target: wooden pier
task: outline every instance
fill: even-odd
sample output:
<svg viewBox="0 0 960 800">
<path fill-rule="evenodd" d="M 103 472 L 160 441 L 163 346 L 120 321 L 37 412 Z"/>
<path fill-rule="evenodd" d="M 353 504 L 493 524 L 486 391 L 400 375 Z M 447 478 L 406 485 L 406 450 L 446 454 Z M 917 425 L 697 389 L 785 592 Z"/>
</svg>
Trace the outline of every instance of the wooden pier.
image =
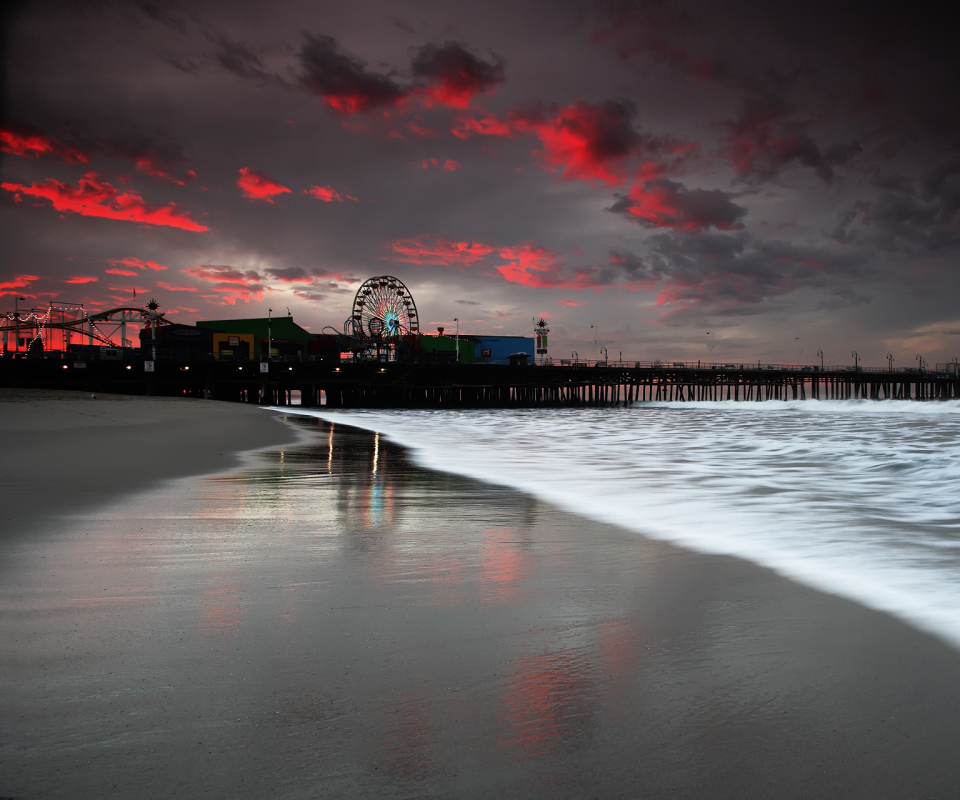
<svg viewBox="0 0 960 800">
<path fill-rule="evenodd" d="M 768 401 L 852 399 L 947 400 L 960 398 L 960 379 L 955 372 L 831 368 L 816 370 L 806 367 L 732 365 L 700 367 L 694 365 L 634 364 L 533 366 L 377 363 L 271 362 L 264 373 L 257 362 L 194 361 L 156 361 L 150 373 L 143 359 L 71 361 L 51 358 L 0 359 L 0 387 L 43 388 L 165 396 L 188 396 L 257 404 L 341 408 L 453 408 L 622 406 L 644 401 Z"/>
</svg>

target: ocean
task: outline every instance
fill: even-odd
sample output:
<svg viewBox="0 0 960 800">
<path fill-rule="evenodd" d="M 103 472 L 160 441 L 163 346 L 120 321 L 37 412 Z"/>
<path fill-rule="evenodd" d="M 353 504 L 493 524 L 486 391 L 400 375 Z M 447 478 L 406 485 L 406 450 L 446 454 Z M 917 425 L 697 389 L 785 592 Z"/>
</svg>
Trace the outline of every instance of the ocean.
<svg viewBox="0 0 960 800">
<path fill-rule="evenodd" d="M 702 552 L 735 556 L 769 568 L 800 583 L 890 614 L 960 649 L 960 404 L 900 401 L 646 403 L 627 408 L 533 410 L 326 411 L 304 409 L 296 412 L 373 431 L 408 449 L 418 465 L 517 489 L 580 515 Z"/>
</svg>

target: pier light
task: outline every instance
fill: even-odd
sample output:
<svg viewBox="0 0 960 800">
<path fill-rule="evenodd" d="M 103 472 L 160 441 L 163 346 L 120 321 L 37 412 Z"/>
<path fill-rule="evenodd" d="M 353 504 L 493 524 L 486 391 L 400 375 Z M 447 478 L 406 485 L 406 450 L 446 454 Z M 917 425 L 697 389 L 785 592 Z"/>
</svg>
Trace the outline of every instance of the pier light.
<svg viewBox="0 0 960 800">
<path fill-rule="evenodd" d="M 66 364 L 62 366 L 62 369 L 66 369 L 69 367 Z"/>
<path fill-rule="evenodd" d="M 126 368 L 128 370 L 132 369 L 131 365 L 127 365 Z"/>
</svg>

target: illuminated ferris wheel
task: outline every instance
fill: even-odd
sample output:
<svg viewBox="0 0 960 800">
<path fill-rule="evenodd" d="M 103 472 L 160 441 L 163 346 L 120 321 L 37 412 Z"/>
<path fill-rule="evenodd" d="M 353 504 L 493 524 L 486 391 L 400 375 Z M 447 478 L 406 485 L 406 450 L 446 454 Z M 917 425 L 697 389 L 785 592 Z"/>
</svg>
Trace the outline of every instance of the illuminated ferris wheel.
<svg viewBox="0 0 960 800">
<path fill-rule="evenodd" d="M 419 329 L 417 310 L 412 296 L 406 286 L 394 276 L 378 276 L 366 280 L 357 291 L 354 301 L 352 315 L 345 323 L 344 332 L 364 341 L 378 342 L 398 339 L 404 336 L 417 333 Z"/>
</svg>

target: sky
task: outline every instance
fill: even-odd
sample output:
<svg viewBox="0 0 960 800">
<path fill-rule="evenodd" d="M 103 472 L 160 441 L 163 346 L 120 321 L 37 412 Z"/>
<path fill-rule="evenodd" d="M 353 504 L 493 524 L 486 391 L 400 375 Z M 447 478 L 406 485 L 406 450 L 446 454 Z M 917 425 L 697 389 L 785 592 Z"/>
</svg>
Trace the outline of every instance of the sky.
<svg viewBox="0 0 960 800">
<path fill-rule="evenodd" d="M 154 297 L 173 322 L 289 313 L 308 330 L 342 329 L 361 281 L 377 275 L 396 275 L 414 295 L 424 333 L 441 326 L 464 333 L 530 335 L 535 317 L 548 321 L 552 357 L 659 359 L 811 364 L 860 362 L 906 368 L 960 356 L 960 66 L 955 28 L 922 4 L 870 7 L 850 2 L 483 2 L 202 2 L 20 2 L 4 18 L 0 186 L 0 308 L 82 302 L 89 311 L 142 304 Z"/>
</svg>

